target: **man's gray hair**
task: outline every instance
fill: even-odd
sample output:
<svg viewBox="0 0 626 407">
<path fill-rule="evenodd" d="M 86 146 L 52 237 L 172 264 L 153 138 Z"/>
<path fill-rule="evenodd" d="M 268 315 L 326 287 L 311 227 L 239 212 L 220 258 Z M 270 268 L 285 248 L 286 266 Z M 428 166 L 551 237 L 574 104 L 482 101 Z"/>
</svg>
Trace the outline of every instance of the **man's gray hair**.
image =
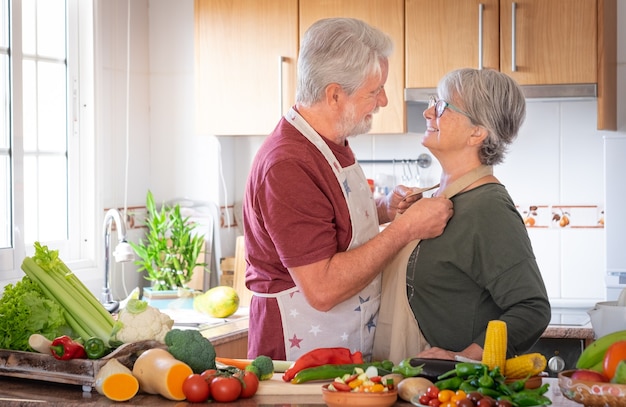
<svg viewBox="0 0 626 407">
<path fill-rule="evenodd" d="M 360 20 L 351 18 L 327 18 L 315 22 L 306 32 L 302 40 L 298 62 L 298 84 L 295 101 L 307 107 L 323 99 L 325 88 L 332 83 L 337 83 L 350 95 L 362 86 L 369 75 L 381 73 L 381 59 L 388 59 L 393 51 L 393 41 L 388 35 Z"/>
</svg>

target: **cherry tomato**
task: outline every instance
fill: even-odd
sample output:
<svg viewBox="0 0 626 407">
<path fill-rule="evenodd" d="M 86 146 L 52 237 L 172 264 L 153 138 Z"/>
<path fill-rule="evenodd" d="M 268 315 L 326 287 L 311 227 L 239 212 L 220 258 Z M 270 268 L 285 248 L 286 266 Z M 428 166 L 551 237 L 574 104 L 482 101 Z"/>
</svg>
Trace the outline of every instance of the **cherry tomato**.
<svg viewBox="0 0 626 407">
<path fill-rule="evenodd" d="M 208 383 L 198 374 L 192 374 L 185 379 L 182 386 L 183 393 L 188 401 L 192 403 L 199 403 L 207 401 L 210 395 L 210 388 Z"/>
<path fill-rule="evenodd" d="M 444 403 L 450 401 L 455 394 L 455 392 L 451 390 L 447 389 L 445 390 L 441 390 L 438 395 L 438 398 L 441 403 Z"/>
<path fill-rule="evenodd" d="M 429 398 L 427 394 L 423 394 L 419 397 L 418 402 L 419 400 L 419 404 L 426 405 L 428 405 L 428 403 L 431 399 Z"/>
<path fill-rule="evenodd" d="M 241 382 L 238 378 L 231 376 L 217 376 L 210 382 L 210 392 L 213 400 L 220 402 L 230 402 L 238 399 L 242 391 L 242 386 Z"/>
<path fill-rule="evenodd" d="M 620 340 L 610 345 L 605 354 L 603 361 L 603 372 L 606 377 L 611 380 L 615 374 L 618 363 L 623 360 L 626 360 L 626 340 Z"/>
<path fill-rule="evenodd" d="M 429 400 L 428 405 L 430 407 L 440 407 L 441 403 L 438 399 L 434 398 L 434 399 Z"/>
<path fill-rule="evenodd" d="M 434 386 L 429 386 L 426 391 L 427 396 L 432 399 L 437 399 L 438 397 L 439 391 L 438 387 Z"/>
<path fill-rule="evenodd" d="M 242 398 L 249 398 L 255 395 L 258 389 L 259 385 L 259 381 L 257 376 L 253 372 L 249 371 L 242 371 L 236 375 L 243 381 L 242 390 L 240 396 Z"/>
</svg>

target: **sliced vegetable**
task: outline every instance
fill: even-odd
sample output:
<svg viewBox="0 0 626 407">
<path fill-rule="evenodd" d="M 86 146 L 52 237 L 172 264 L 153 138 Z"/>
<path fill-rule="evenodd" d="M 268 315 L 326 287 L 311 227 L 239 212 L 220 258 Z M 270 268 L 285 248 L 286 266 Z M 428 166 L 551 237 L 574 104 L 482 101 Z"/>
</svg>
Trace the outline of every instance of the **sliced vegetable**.
<svg viewBox="0 0 626 407">
<path fill-rule="evenodd" d="M 77 335 L 83 338 L 99 337 L 107 343 L 115 322 L 110 314 L 93 294 L 74 274 L 63 262 L 58 256 L 58 250 L 49 250 L 47 246 L 41 246 L 39 242 L 35 242 L 35 255 L 24 259 L 21 268 L 32 281 L 36 282 L 48 298 L 60 304 L 64 309 L 67 322 Z"/>
<path fill-rule="evenodd" d="M 360 369 L 364 371 L 371 366 L 375 366 L 377 369 L 377 375 L 384 375 L 392 372 L 390 370 L 393 365 L 393 363 L 389 361 L 384 361 L 382 362 L 376 362 L 360 364 L 330 364 L 308 368 L 299 371 L 291 381 L 291 383 L 298 384 L 318 380 L 327 380 L 352 374 L 356 368 Z"/>
<path fill-rule="evenodd" d="M 52 353 L 50 346 L 52 345 L 52 341 L 40 334 L 31 334 L 28 342 L 30 347 L 35 351 L 41 353 L 49 355 Z"/>
<path fill-rule="evenodd" d="M 122 364 L 116 359 L 112 357 L 105 365 L 101 367 L 95 377 L 95 387 L 98 393 L 105 396 L 112 401 L 121 402 L 129 400 L 135 396 L 139 389 L 139 383 L 136 377 L 132 374 L 131 370 Z"/>
<path fill-rule="evenodd" d="M 150 394 L 159 394 L 168 399 L 178 401 L 186 399 L 182 389 L 185 379 L 193 373 L 192 369 L 186 364 L 173 357 L 168 351 L 158 348 L 154 348 L 144 351 L 137 359 L 133 367 L 132 374 L 138 379 L 140 388 L 143 391 Z"/>
</svg>

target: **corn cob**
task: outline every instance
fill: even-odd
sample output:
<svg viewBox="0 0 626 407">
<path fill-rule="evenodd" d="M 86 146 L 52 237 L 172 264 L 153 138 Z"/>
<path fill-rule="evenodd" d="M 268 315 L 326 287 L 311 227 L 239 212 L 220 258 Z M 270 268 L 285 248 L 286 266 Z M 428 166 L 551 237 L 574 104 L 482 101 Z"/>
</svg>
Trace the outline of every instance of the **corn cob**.
<svg viewBox="0 0 626 407">
<path fill-rule="evenodd" d="M 535 376 L 542 372 L 546 368 L 547 362 L 545 356 L 540 353 L 530 353 L 510 358 L 506 360 L 503 373 L 508 378 L 524 378 L 528 376 Z"/>
<path fill-rule="evenodd" d="M 507 327 L 505 322 L 500 320 L 493 320 L 488 323 L 486 331 L 485 343 L 483 348 L 482 363 L 493 369 L 498 365 L 501 370 L 505 368 L 507 345 Z"/>
<path fill-rule="evenodd" d="M 598 364 L 601 363 L 608 348 L 611 344 L 619 340 L 626 340 L 626 330 L 622 330 L 615 332 L 603 336 L 597 339 L 584 349 L 579 358 L 576 365 L 576 369 L 596 369 Z"/>
</svg>

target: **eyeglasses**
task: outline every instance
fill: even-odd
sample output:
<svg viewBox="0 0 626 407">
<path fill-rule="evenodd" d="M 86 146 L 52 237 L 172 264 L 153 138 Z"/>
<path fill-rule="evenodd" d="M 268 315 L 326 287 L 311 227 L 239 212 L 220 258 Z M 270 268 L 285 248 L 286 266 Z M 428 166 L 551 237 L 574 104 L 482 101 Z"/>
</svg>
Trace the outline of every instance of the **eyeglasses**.
<svg viewBox="0 0 626 407">
<path fill-rule="evenodd" d="M 469 115 L 455 106 L 448 102 L 442 99 L 438 99 L 434 96 L 431 96 L 429 100 L 428 108 L 435 107 L 436 118 L 440 118 L 444 113 L 446 108 L 450 108 L 450 109 L 459 113 L 469 118 Z"/>
</svg>

